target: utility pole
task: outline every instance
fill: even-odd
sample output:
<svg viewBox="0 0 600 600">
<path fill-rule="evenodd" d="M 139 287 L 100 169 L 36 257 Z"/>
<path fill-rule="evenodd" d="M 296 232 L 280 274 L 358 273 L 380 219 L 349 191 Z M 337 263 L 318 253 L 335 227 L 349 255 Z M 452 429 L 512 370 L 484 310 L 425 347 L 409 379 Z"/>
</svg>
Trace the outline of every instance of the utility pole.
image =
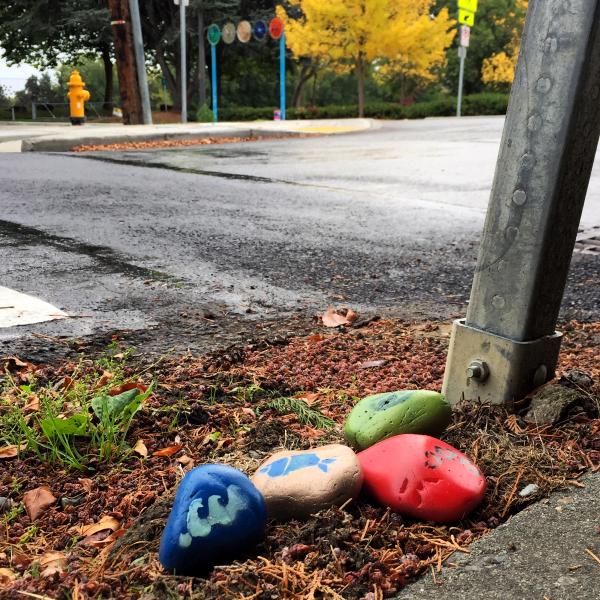
<svg viewBox="0 0 600 600">
<path fill-rule="evenodd" d="M 138 0 L 129 0 L 129 6 L 131 15 L 132 31 L 134 42 L 135 57 L 136 61 L 138 82 L 141 101 L 143 124 L 152 125 L 152 116 L 149 93 L 145 60 L 139 5 Z"/>
<path fill-rule="evenodd" d="M 137 77 L 131 21 L 128 0 L 108 0 L 115 51 L 122 104 L 123 118 L 123 124 L 143 124 L 142 108 Z"/>
<path fill-rule="evenodd" d="M 522 44 L 506 120 L 466 319 L 454 322 L 443 388 L 451 404 L 464 399 L 510 404 L 554 376 L 562 336 L 555 329 L 600 133 L 598 106 L 600 102 L 600 0 L 571 0 L 567 3 L 544 0 L 530 0 Z"/>
</svg>

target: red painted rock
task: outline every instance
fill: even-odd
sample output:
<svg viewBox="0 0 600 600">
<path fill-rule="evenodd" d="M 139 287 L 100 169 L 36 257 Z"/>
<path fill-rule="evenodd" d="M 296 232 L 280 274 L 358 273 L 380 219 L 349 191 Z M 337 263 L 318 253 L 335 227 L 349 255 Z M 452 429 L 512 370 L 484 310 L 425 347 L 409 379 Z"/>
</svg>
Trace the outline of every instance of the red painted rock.
<svg viewBox="0 0 600 600">
<path fill-rule="evenodd" d="M 460 452 L 445 442 L 429 436 L 413 434 L 405 434 L 392 437 L 376 444 L 357 454 L 364 473 L 364 487 L 382 504 L 401 514 L 419 519 L 438 522 L 447 522 L 461 519 L 479 504 L 484 496 L 486 481 L 478 467 Z"/>
</svg>

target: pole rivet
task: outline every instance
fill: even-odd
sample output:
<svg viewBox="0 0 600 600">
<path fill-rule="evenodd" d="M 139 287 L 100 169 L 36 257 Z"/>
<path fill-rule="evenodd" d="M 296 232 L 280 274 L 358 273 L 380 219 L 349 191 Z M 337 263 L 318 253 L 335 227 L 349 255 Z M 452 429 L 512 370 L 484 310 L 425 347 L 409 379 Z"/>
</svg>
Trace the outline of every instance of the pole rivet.
<svg viewBox="0 0 600 600">
<path fill-rule="evenodd" d="M 527 126 L 530 131 L 536 131 L 540 129 L 542 125 L 543 120 L 541 116 L 538 114 L 534 114 L 528 119 L 528 123 Z"/>
<path fill-rule="evenodd" d="M 521 206 L 525 204 L 527 200 L 527 195 L 525 191 L 520 189 L 517 189 L 513 194 L 513 198 L 512 196 L 513 201 L 517 206 Z"/>
<path fill-rule="evenodd" d="M 505 304 L 505 301 L 503 297 L 499 295 L 495 295 L 492 299 L 492 304 L 495 308 L 499 309 L 504 308 Z"/>
<path fill-rule="evenodd" d="M 488 378 L 490 373 L 487 363 L 481 360 L 477 359 L 471 362 L 466 371 L 467 377 L 470 379 L 474 379 L 480 382 L 484 381 Z"/>
</svg>

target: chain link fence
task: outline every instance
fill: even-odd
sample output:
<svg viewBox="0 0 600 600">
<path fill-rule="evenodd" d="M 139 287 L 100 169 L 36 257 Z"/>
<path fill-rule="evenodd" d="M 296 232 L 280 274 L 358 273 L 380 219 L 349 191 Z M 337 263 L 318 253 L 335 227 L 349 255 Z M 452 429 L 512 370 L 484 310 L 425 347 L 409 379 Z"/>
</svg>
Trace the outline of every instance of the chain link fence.
<svg viewBox="0 0 600 600">
<path fill-rule="evenodd" d="M 37 101 L 26 105 L 0 108 L 0 121 L 22 121 L 65 122 L 69 121 L 70 115 L 69 102 L 62 103 Z M 110 120 L 113 118 L 112 109 L 106 106 L 104 102 L 86 102 L 85 107 L 86 117 L 88 121 Z"/>
</svg>

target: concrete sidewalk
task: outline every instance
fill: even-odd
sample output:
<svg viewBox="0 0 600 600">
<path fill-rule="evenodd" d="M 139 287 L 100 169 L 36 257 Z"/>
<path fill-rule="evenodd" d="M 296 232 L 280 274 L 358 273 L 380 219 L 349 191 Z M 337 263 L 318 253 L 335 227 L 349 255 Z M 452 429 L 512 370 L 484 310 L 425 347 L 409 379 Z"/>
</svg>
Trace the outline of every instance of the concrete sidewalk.
<svg viewBox="0 0 600 600">
<path fill-rule="evenodd" d="M 484 538 L 470 545 L 468 554 L 455 553 L 446 562 L 441 574 L 436 574 L 437 586 L 430 572 L 414 584 L 406 587 L 395 600 L 417 600 L 421 598 L 436 600 L 483 599 L 492 600 L 597 600 L 600 596 L 600 565 L 594 557 L 600 557 L 600 473 L 586 475 L 581 480 L 585 487 L 557 493 L 520 512 Z"/>
<path fill-rule="evenodd" d="M 30 124 L 22 125 L 12 124 L 0 125 L 0 151 L 16 152 L 21 151 L 66 152 L 79 145 L 99 145 L 132 142 L 186 139 L 204 137 L 242 137 L 262 135 L 277 136 L 308 134 L 336 134 L 361 131 L 376 127 L 376 122 L 370 119 L 344 119 L 337 120 L 262 121 L 250 122 L 170 124 L 145 126 L 143 125 L 125 126 L 121 124 L 88 124 L 76 127 L 65 124 Z"/>
</svg>

